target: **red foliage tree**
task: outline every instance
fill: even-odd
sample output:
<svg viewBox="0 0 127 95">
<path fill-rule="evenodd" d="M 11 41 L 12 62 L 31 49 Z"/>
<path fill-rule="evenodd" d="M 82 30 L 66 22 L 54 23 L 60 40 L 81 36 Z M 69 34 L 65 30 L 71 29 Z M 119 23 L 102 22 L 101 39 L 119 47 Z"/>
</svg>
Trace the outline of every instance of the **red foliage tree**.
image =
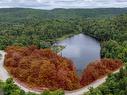
<svg viewBox="0 0 127 95">
<path fill-rule="evenodd" d="M 28 47 L 10 46 L 9 48 L 8 46 L 6 50 L 7 54 L 5 60 L 5 64 L 4 64 L 11 75 L 16 78 L 22 82 L 28 85 L 29 87 L 34 88 L 38 87 L 41 89 L 45 88 L 54 89 L 61 88 L 67 90 L 71 90 L 76 89 L 80 87 L 80 82 L 78 77 L 76 73 L 76 70 L 72 62 L 69 60 L 60 56 L 48 49 L 38 49 L 38 48 L 34 46 Z"/>
<path fill-rule="evenodd" d="M 25 83 L 28 87 L 33 88 L 37 88 L 41 89 L 45 88 L 52 89 L 56 89 L 61 88 L 67 90 L 72 90 L 85 86 L 98 79 L 101 78 L 109 73 L 110 73 L 121 67 L 123 65 L 121 61 L 117 60 L 109 59 L 103 59 L 90 63 L 85 69 L 80 81 L 76 73 L 76 69 L 74 65 L 71 60 L 62 57 L 53 52 L 49 49 L 38 49 L 38 48 L 34 46 L 27 47 L 11 46 L 10 46 L 6 48 L 6 52 L 7 52 L 5 59 L 5 63 L 4 64 L 10 74 L 15 78 L 19 80 L 23 83 Z"/>
<path fill-rule="evenodd" d="M 87 68 L 85 68 L 84 72 L 80 81 L 81 85 L 85 86 L 91 83 L 100 78 L 101 78 L 106 75 L 118 69 L 123 65 L 121 61 L 117 60 L 109 59 L 104 58 L 106 59 L 100 59 L 102 60 L 95 61 L 88 65 Z"/>
</svg>

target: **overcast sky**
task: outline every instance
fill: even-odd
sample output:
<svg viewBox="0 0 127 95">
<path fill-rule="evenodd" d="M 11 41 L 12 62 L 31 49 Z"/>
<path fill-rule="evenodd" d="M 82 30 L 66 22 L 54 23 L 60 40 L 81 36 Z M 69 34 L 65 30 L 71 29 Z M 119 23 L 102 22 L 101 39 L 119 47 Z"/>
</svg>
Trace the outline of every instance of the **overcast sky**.
<svg viewBox="0 0 127 95">
<path fill-rule="evenodd" d="M 118 7 L 122 8 L 123 7 L 127 7 L 127 0 L 0 0 L 0 8 L 18 7 L 29 8 L 45 9 L 61 8 L 101 8 L 114 7 Z"/>
</svg>

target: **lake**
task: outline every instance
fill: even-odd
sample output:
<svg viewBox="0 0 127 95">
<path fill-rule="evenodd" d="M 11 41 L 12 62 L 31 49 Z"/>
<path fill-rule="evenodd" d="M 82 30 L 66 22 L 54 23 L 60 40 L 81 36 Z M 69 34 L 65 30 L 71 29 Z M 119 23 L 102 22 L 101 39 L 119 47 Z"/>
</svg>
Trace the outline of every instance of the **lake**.
<svg viewBox="0 0 127 95">
<path fill-rule="evenodd" d="M 57 45 L 62 45 L 66 47 L 60 52 L 58 53 L 64 57 L 71 59 L 74 63 L 77 69 L 79 75 L 83 72 L 84 68 L 91 62 L 97 59 L 100 59 L 100 48 L 101 50 L 100 43 L 98 41 L 91 37 L 87 36 L 83 34 L 80 34 L 76 35 L 72 37 L 66 39 L 62 41 L 60 41 L 54 44 Z"/>
</svg>

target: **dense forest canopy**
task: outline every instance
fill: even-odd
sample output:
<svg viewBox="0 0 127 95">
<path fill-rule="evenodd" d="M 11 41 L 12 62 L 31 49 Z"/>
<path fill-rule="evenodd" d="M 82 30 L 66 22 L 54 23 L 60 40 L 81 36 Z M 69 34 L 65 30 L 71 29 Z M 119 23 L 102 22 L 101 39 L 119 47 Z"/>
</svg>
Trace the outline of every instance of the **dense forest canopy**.
<svg viewBox="0 0 127 95">
<path fill-rule="evenodd" d="M 120 60 L 116 60 L 108 59 L 104 58 L 104 59 L 93 61 L 95 62 L 92 62 L 85 68 L 82 76 L 80 82 L 83 86 L 86 86 L 91 83 L 97 80 L 97 79 L 104 78 L 102 77 L 113 72 L 117 70 L 121 67 L 123 66 L 123 64 Z"/>
<path fill-rule="evenodd" d="M 98 79 L 104 76 L 117 70 L 123 66 L 123 64 L 122 62 L 118 60 L 106 59 L 102 59 L 94 62 L 88 65 L 86 69 L 84 69 L 84 72 L 82 76 L 80 77 L 79 78 L 77 71 L 76 73 L 76 68 L 73 62 L 70 60 L 59 55 L 58 55 L 49 49 L 38 49 L 37 47 L 33 46 L 26 47 L 14 46 L 10 46 L 6 48 L 6 52 L 5 61 L 4 65 L 9 73 L 10 74 L 20 82 L 18 83 L 22 83 L 24 84 L 29 88 L 36 89 L 40 91 L 41 91 L 44 89 L 57 90 L 55 89 L 71 90 L 71 91 L 82 87 L 88 85 Z"/>
<path fill-rule="evenodd" d="M 91 18 L 106 17 L 104 18 L 111 17 L 117 15 L 124 14 L 122 13 L 127 13 L 127 8 L 102 8 L 98 9 L 100 8 L 94 9 L 64 9 L 57 8 L 59 9 L 46 10 L 33 9 L 25 8 L 1 8 L 0 11 L 0 21 L 3 23 L 7 22 L 11 22 L 12 24 L 12 22 L 16 23 L 17 21 L 17 23 L 22 22 L 26 20 L 34 20 L 39 19 L 37 20 L 53 19 L 69 19 L 74 18 L 72 19 L 77 18 L 89 18 L 93 17 Z"/>
<path fill-rule="evenodd" d="M 127 8 L 120 8 L 98 9 L 64 9 L 44 10 L 26 9 L 18 8 L 14 8 L 10 9 L 8 8 L 6 9 L 0 9 L 0 49 L 5 49 L 7 46 L 12 45 L 17 45 L 24 46 L 35 45 L 39 48 L 50 48 L 52 44 L 58 40 L 59 38 L 64 37 L 67 35 L 75 34 L 79 33 L 83 33 L 92 37 L 96 38 L 101 44 L 101 57 L 104 58 L 121 59 L 126 65 L 127 59 L 127 16 L 126 11 L 127 13 Z M 126 80 L 127 71 L 126 69 L 122 69 L 119 73 L 110 76 L 107 80 L 105 84 L 100 87 L 96 89 L 91 89 L 90 93 L 87 94 L 90 95 L 126 95 L 126 90 L 127 78 Z M 19 89 L 19 88 L 15 87 L 16 91 L 14 90 L 12 81 L 6 82 L 8 83 L 3 83 L 1 87 L 4 91 L 9 92 L 4 94 L 7 95 L 11 95 L 7 93 L 13 93 L 13 92 L 18 93 Z M 13 90 L 14 91 L 8 90 L 8 84 Z M 18 95 L 24 95 L 21 90 Z M 59 95 L 60 94 L 53 94 L 55 95 Z M 62 93 L 61 95 L 63 95 L 63 91 Z M 49 95 L 51 94 L 47 94 L 45 95 Z M 51 92 L 46 92 L 49 93 Z M 13 95 L 15 94 L 10 94 Z"/>
<path fill-rule="evenodd" d="M 24 47 L 15 46 L 11 46 L 7 48 L 6 47 L 7 56 L 6 54 L 5 60 L 5 64 L 4 64 L 7 69 L 12 76 L 17 79 L 22 83 L 26 84 L 29 88 L 38 89 L 41 91 L 44 89 L 51 89 L 51 90 L 60 88 L 66 90 L 72 90 L 77 89 L 81 87 L 80 84 L 76 71 L 76 69 L 74 65 L 71 60 L 62 57 L 53 52 L 49 49 L 38 49 L 38 48 L 34 46 Z"/>
</svg>

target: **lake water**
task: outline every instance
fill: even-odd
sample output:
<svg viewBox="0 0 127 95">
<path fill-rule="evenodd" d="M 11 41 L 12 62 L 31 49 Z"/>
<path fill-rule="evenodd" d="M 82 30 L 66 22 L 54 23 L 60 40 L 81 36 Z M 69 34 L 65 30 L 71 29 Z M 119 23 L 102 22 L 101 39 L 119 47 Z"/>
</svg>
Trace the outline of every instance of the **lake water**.
<svg viewBox="0 0 127 95">
<path fill-rule="evenodd" d="M 86 66 L 92 61 L 97 60 L 95 59 L 100 59 L 100 48 L 101 50 L 100 43 L 98 41 L 90 37 L 83 34 L 80 34 L 76 35 L 72 37 L 66 39 L 62 41 L 56 43 L 55 45 L 62 45 L 66 47 L 58 54 L 60 54 L 64 57 L 71 59 L 74 63 L 77 69 L 79 75 L 80 74 L 81 74 Z"/>
</svg>

